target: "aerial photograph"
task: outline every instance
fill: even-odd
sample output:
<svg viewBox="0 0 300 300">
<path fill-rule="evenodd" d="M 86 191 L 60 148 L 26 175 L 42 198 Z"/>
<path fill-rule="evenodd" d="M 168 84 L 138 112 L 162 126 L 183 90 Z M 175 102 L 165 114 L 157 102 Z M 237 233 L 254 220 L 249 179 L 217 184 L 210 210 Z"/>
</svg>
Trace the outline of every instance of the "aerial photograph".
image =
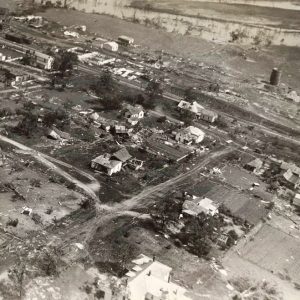
<svg viewBox="0 0 300 300">
<path fill-rule="evenodd" d="M 0 300 L 300 300 L 300 0 L 0 0 Z"/>
</svg>

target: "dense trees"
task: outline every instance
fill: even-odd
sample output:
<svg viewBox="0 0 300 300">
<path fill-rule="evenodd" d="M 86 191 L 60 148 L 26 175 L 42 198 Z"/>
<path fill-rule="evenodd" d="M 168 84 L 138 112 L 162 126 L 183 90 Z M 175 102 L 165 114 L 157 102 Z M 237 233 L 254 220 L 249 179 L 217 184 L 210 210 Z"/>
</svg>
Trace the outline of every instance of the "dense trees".
<svg viewBox="0 0 300 300">
<path fill-rule="evenodd" d="M 78 62 L 78 57 L 76 53 L 65 51 L 61 51 L 56 55 L 54 65 L 54 69 L 60 72 L 61 76 L 64 77 L 67 71 L 72 71 L 74 67 Z"/>
<path fill-rule="evenodd" d="M 160 82 L 155 80 L 151 80 L 146 87 L 145 91 L 148 96 L 150 100 L 155 101 L 156 99 L 157 98 L 162 95 L 163 91 L 162 92 L 162 87 Z"/>
<path fill-rule="evenodd" d="M 117 89 L 117 84 L 110 72 L 108 72 L 104 71 L 95 83 L 90 86 L 90 87 L 100 99 L 102 107 L 107 110 L 117 109 L 121 108 L 122 98 L 120 94 Z"/>
<path fill-rule="evenodd" d="M 185 101 L 192 103 L 193 102 L 197 100 L 197 95 L 194 89 L 192 88 L 187 88 L 184 92 L 184 97 Z"/>
<path fill-rule="evenodd" d="M 182 110 L 180 113 L 180 120 L 187 126 L 189 126 L 193 124 L 193 121 L 195 117 L 195 114 L 192 112 L 188 110 Z"/>
</svg>

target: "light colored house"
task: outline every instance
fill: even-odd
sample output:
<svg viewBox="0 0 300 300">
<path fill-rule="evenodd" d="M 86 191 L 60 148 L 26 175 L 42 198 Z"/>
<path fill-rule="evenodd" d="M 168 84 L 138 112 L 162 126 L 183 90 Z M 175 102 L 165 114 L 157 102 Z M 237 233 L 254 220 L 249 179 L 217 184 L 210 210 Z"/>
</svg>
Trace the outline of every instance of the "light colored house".
<svg viewBox="0 0 300 300">
<path fill-rule="evenodd" d="M 283 173 L 281 179 L 280 178 L 281 183 L 285 185 L 287 187 L 293 190 L 295 190 L 299 188 L 300 186 L 300 175 L 296 173 L 295 173 L 290 169 L 289 169 Z"/>
<path fill-rule="evenodd" d="M 122 162 L 118 160 L 114 159 L 111 159 L 111 155 L 109 154 L 105 154 L 97 157 L 91 161 L 91 167 L 96 170 L 105 172 L 110 176 L 115 173 L 120 172 L 122 167 Z"/>
<path fill-rule="evenodd" d="M 113 42 L 107 42 L 103 44 L 103 49 L 108 50 L 113 52 L 117 52 L 118 51 L 118 47 L 119 47 L 118 43 L 111 41 Z"/>
<path fill-rule="evenodd" d="M 176 136 L 175 134 L 175 139 L 178 141 L 182 143 L 199 143 L 204 139 L 205 135 L 205 134 L 202 130 L 198 128 L 193 126 L 189 126 L 189 127 L 183 129 L 177 132 Z"/>
<path fill-rule="evenodd" d="M 257 158 L 249 162 L 245 165 L 245 169 L 246 169 L 252 172 L 256 172 L 260 170 L 261 169 L 263 165 L 263 161 L 261 159 Z"/>
<path fill-rule="evenodd" d="M 293 200 L 293 204 L 298 207 L 300 208 L 300 194 L 298 193 L 296 194 L 295 195 Z"/>
<path fill-rule="evenodd" d="M 142 106 L 138 105 L 133 106 L 131 105 L 127 105 L 125 109 L 125 117 L 128 119 L 133 118 L 140 119 L 144 118 L 144 111 Z"/>
<path fill-rule="evenodd" d="M 210 123 L 214 123 L 218 117 L 218 114 L 215 112 L 211 110 L 206 109 L 197 102 L 195 101 L 194 100 L 193 104 L 183 100 L 179 102 L 178 107 L 181 110 L 187 110 L 193 113 L 200 119 L 206 121 Z"/>
<path fill-rule="evenodd" d="M 197 116 L 201 119 L 210 123 L 214 123 L 217 119 L 218 118 L 218 114 L 215 112 L 211 110 L 206 109 L 202 109 L 199 115 Z"/>
<path fill-rule="evenodd" d="M 296 165 L 292 163 L 283 162 L 282 161 L 280 165 L 281 173 L 280 182 L 288 188 L 294 190 L 300 188 L 300 168 Z"/>
<path fill-rule="evenodd" d="M 206 198 L 194 197 L 189 197 L 183 204 L 183 205 L 182 209 L 183 213 L 194 216 L 198 216 L 200 213 L 204 213 L 208 215 L 214 216 L 218 212 L 218 208 L 211 199 L 204 197 Z"/>
<path fill-rule="evenodd" d="M 113 127 L 113 131 L 115 134 L 122 135 L 130 135 L 128 134 L 132 133 L 133 129 L 131 128 L 127 129 L 129 128 L 127 128 L 123 125 L 116 125 Z"/>
<path fill-rule="evenodd" d="M 132 261 L 134 265 L 130 271 L 126 275 L 128 279 L 127 287 L 130 300 L 191 300 L 186 295 L 187 290 L 184 288 L 172 282 L 171 281 L 171 274 L 172 268 L 152 259 L 142 254 Z"/>
<path fill-rule="evenodd" d="M 134 43 L 134 39 L 132 37 L 124 36 L 126 35 L 122 35 L 118 37 L 118 43 L 125 45 L 130 45 Z"/>
<path fill-rule="evenodd" d="M 199 103 L 195 101 L 192 103 L 183 100 L 179 102 L 178 107 L 179 109 L 188 110 L 198 115 L 198 113 L 199 115 L 204 108 L 204 107 L 199 104 Z"/>
<path fill-rule="evenodd" d="M 51 56 L 38 51 L 32 51 L 31 53 L 34 59 L 34 64 L 39 67 L 46 70 L 51 70 L 53 67 L 54 61 L 54 57 Z"/>
</svg>

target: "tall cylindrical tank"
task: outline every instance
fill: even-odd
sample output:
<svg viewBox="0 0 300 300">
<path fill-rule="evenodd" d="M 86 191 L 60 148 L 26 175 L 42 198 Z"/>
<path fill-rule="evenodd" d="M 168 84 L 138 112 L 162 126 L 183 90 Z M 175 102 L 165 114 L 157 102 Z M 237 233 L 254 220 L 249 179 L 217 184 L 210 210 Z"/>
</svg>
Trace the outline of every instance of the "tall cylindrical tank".
<svg viewBox="0 0 300 300">
<path fill-rule="evenodd" d="M 278 68 L 273 68 L 270 78 L 270 84 L 276 86 L 280 83 L 281 73 L 280 69 L 279 71 Z"/>
</svg>

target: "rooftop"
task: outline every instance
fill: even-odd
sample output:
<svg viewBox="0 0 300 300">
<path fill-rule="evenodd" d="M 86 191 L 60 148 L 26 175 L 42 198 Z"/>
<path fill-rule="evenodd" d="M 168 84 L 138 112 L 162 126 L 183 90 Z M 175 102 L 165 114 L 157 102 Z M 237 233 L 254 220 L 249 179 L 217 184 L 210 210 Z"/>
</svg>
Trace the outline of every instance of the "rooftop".
<svg viewBox="0 0 300 300">
<path fill-rule="evenodd" d="M 204 135 L 204 132 L 200 129 L 196 127 L 192 126 L 188 126 L 190 127 L 187 127 L 181 130 L 182 133 L 189 134 L 199 137 L 199 136 Z"/>
<path fill-rule="evenodd" d="M 183 207 L 183 211 L 191 215 L 198 215 L 203 212 L 203 213 L 208 214 L 214 215 L 217 211 L 217 207 L 211 199 L 207 198 L 192 197 L 190 198 L 184 202 Z"/>
<path fill-rule="evenodd" d="M 125 147 L 122 148 L 113 154 L 112 157 L 115 158 L 120 161 L 124 163 L 125 162 L 129 160 L 132 156 L 129 153 Z"/>
<path fill-rule="evenodd" d="M 111 158 L 111 155 L 107 154 L 103 154 L 105 155 L 101 155 L 92 160 L 94 162 L 108 169 L 112 169 L 113 168 L 122 162 L 116 160 L 112 160 Z"/>
<path fill-rule="evenodd" d="M 141 254 L 138 258 L 132 261 L 134 265 L 130 271 L 125 275 L 129 278 L 128 281 L 128 286 L 130 290 L 131 300 L 138 300 L 145 299 L 146 295 L 150 297 L 156 297 L 152 299 L 162 300 L 160 299 L 171 300 L 186 300 L 190 299 L 184 295 L 186 291 L 183 287 L 181 287 L 174 283 L 170 282 L 170 275 L 172 268 L 157 261 L 153 261 L 152 259 L 145 255 Z"/>
<path fill-rule="evenodd" d="M 263 164 L 263 161 L 261 159 L 257 158 L 253 160 L 246 164 L 249 166 L 256 168 L 261 168 Z"/>
<path fill-rule="evenodd" d="M 131 106 L 133 105 L 127 105 L 126 107 L 126 111 L 130 112 L 130 114 L 135 115 L 135 114 L 139 114 L 142 110 L 143 112 L 143 107 L 139 105 Z"/>
</svg>

